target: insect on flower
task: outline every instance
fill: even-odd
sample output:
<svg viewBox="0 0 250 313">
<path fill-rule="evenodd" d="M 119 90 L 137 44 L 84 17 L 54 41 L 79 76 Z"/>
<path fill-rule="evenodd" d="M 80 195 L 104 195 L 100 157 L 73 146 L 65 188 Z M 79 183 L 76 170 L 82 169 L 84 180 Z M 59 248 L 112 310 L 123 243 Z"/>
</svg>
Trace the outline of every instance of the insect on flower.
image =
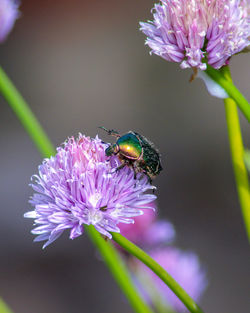
<svg viewBox="0 0 250 313">
<path fill-rule="evenodd" d="M 126 167 L 117 172 L 116 169 L 120 164 L 119 158 L 114 155 L 110 161 L 105 152 L 108 146 L 107 144 L 102 142 L 98 137 L 92 138 L 79 134 L 78 138 L 71 137 L 66 140 L 62 146 L 58 147 L 56 155 L 46 159 L 43 162 L 39 167 L 37 175 L 32 176 L 32 186 L 34 193 L 30 200 L 33 210 L 25 213 L 24 217 L 34 219 L 35 228 L 31 231 L 36 236 L 35 241 L 45 241 L 44 248 L 57 239 L 66 229 L 70 229 L 70 238 L 73 239 L 83 234 L 85 225 L 93 225 L 98 232 L 109 239 L 113 238 L 111 232 L 120 232 L 119 224 L 126 223 L 134 223 L 134 218 L 143 214 L 146 209 L 154 209 L 151 203 L 156 199 L 156 196 L 145 192 L 155 188 L 149 182 L 146 176 L 138 177 L 135 184 L 133 169 Z"/>
<path fill-rule="evenodd" d="M 110 135 L 114 136 L 118 138 L 116 142 L 108 147 L 105 152 L 107 156 L 117 155 L 122 164 L 116 168 L 116 172 L 117 171 L 127 166 L 131 167 L 134 172 L 134 177 L 136 180 L 136 173 L 144 173 L 148 178 L 150 183 L 152 183 L 152 179 L 159 174 L 162 169 L 159 153 L 154 146 L 148 139 L 141 135 L 135 132 L 130 131 L 121 136 L 117 131 L 113 130 L 109 130 L 104 127 L 98 127 L 104 130 Z"/>
</svg>

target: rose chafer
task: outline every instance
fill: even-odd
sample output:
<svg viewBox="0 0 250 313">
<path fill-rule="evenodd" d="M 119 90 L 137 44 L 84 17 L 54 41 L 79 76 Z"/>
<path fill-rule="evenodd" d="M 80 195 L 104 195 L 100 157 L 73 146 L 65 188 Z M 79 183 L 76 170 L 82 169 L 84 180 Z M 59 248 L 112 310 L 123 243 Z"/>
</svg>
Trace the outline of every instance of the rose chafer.
<svg viewBox="0 0 250 313">
<path fill-rule="evenodd" d="M 104 130 L 109 134 L 118 138 L 116 143 L 110 145 L 105 151 L 107 156 L 117 155 L 122 164 L 116 169 L 119 170 L 125 166 L 130 166 L 134 171 L 135 177 L 136 179 L 136 174 L 140 172 L 145 174 L 149 179 L 150 183 L 155 176 L 159 174 L 162 169 L 160 158 L 160 154 L 154 146 L 148 139 L 141 135 L 133 131 L 120 135 L 117 131 L 113 130 L 109 130 L 104 127 L 99 127 Z"/>
</svg>

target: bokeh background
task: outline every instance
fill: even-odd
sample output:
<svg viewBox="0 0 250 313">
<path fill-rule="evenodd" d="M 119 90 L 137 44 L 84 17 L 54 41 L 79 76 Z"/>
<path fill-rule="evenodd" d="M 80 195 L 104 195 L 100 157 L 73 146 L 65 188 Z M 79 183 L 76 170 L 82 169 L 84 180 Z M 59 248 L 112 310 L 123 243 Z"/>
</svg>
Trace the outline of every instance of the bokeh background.
<svg viewBox="0 0 250 313">
<path fill-rule="evenodd" d="M 119 1 L 115 0 L 95 1 L 71 0 L 38 1 L 24 0 L 21 6 L 22 14 L 8 40 L 0 48 L 1 64 L 18 87 L 45 128 L 55 145 L 62 143 L 67 137 L 81 132 L 92 137 L 97 133 L 105 140 L 110 140 L 107 135 L 96 128 L 101 125 L 124 132 L 131 129 L 140 132 L 152 140 L 161 151 L 164 170 L 156 180 L 159 211 L 159 215 L 170 220 L 175 226 L 177 234 L 177 246 L 185 250 L 196 252 L 208 273 L 209 285 L 201 303 L 205 312 L 214 313 L 248 312 L 250 307 L 249 295 L 250 285 L 249 250 L 236 193 L 230 157 L 223 103 L 218 99 L 209 96 L 203 83 L 198 79 L 192 83 L 188 81 L 192 71 L 180 69 L 177 64 L 168 63 L 156 56 L 149 56 L 149 50 L 144 45 L 144 35 L 138 31 L 138 21 L 151 18 L 150 12 L 153 2 L 148 0 L 135 0 Z M 66 234 L 45 250 L 41 250 L 41 244 L 32 242 L 31 221 L 22 217 L 29 208 L 28 200 L 32 193 L 29 183 L 31 175 L 37 172 L 37 167 L 41 162 L 40 155 L 9 107 L 1 96 L 0 101 L 0 162 L 1 166 L 0 185 L 0 294 L 16 313 L 90 313 L 131 312 L 130 307 L 118 289 L 105 266 L 96 256 L 95 250 L 85 235 L 71 242 Z M 249 97 L 249 63 L 246 55 L 233 57 L 231 64 L 233 77 L 244 94 Z M 245 144 L 250 147 L 249 125 L 241 118 Z"/>
</svg>

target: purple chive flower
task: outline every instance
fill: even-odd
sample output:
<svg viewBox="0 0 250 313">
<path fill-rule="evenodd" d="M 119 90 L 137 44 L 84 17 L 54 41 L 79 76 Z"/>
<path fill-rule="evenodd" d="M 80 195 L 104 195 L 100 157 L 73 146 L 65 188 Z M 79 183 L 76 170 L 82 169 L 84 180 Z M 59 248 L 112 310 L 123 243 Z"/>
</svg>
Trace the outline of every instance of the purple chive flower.
<svg viewBox="0 0 250 313">
<path fill-rule="evenodd" d="M 14 23 L 19 16 L 18 6 L 19 8 L 19 2 L 18 2 L 14 0 L 0 0 L 0 42 L 3 42 L 6 38 L 13 27 Z"/>
<path fill-rule="evenodd" d="M 250 25 L 249 8 L 250 10 L 249 0 L 162 0 L 160 4 L 155 4 L 153 11 L 154 20 L 146 23 L 140 23 L 142 32 L 147 36 L 146 43 L 151 49 L 151 53 L 157 54 L 168 61 L 181 63 L 181 68 L 186 68 L 191 67 L 205 70 L 206 66 L 205 61 L 213 67 L 218 69 L 227 63 L 232 55 L 238 53 L 249 45 Z"/>
<path fill-rule="evenodd" d="M 207 285 L 207 281 L 205 273 L 200 264 L 197 256 L 193 253 L 187 253 L 172 247 L 168 247 L 153 251 L 150 254 L 187 292 L 196 302 L 200 299 Z M 137 263 L 136 272 L 136 276 L 142 284 L 139 283 L 139 289 L 144 296 L 146 301 L 151 302 L 150 300 L 158 292 L 161 297 L 154 300 L 161 301 L 162 305 L 169 307 L 178 312 L 186 312 L 186 308 L 173 292 L 162 282 L 162 280 L 143 264 L 136 261 Z M 150 278 L 155 285 L 151 290 L 148 278 Z"/>
<path fill-rule="evenodd" d="M 83 233 L 83 228 L 84 224 L 88 225 L 93 224 L 98 232 L 112 239 L 110 232 L 120 232 L 117 223 L 134 223 L 133 217 L 144 214 L 142 209 L 153 208 L 149 205 L 157 196 L 150 194 L 146 194 L 143 192 L 153 188 L 144 174 L 138 174 L 136 181 L 134 178 L 134 171 L 127 166 L 120 170 L 116 171 L 116 168 L 120 165 L 118 158 L 114 156 L 110 160 L 106 157 L 105 150 L 108 145 L 103 143 L 98 137 L 91 139 L 80 134 L 78 139 L 70 138 L 65 142 L 63 147 L 59 147 L 55 156 L 45 160 L 39 167 L 39 174 L 33 176 L 33 182 L 31 185 L 35 192 L 30 201 L 34 208 L 34 211 L 27 212 L 24 216 L 28 218 L 34 218 L 36 227 L 31 232 L 37 236 L 34 241 L 42 241 L 47 240 L 43 247 L 47 246 L 59 237 L 65 229 L 71 229 L 69 238 L 74 239 Z"/>
</svg>

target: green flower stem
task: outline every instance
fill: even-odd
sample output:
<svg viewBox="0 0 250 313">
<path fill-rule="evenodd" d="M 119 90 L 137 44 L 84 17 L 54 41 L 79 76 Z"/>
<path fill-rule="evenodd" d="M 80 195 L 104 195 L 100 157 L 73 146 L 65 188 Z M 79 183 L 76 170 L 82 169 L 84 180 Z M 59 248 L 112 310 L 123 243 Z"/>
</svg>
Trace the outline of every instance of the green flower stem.
<svg viewBox="0 0 250 313">
<path fill-rule="evenodd" d="M 14 111 L 40 152 L 45 158 L 55 154 L 55 149 L 36 118 L 29 107 L 6 74 L 0 67 L 0 91 Z M 137 313 L 153 313 L 151 309 L 146 305 L 137 292 L 133 284 L 126 268 L 119 255 L 110 243 L 105 242 L 105 241 L 93 227 L 86 227 L 89 236 L 96 245 L 100 252 L 103 258 L 118 284 L 127 297 L 129 302 Z M 0 300 L 0 312 L 2 313 L 1 309 L 4 305 Z"/>
<path fill-rule="evenodd" d="M 244 161 L 247 169 L 250 174 L 250 150 L 245 150 L 244 153 Z"/>
<path fill-rule="evenodd" d="M 227 77 L 225 77 L 223 72 L 226 67 L 223 67 L 222 70 L 217 70 L 212 67 L 208 65 L 207 64 L 207 68 L 206 72 L 210 78 L 211 78 L 216 82 L 226 91 L 230 98 L 232 98 L 236 103 L 248 121 L 249 123 L 250 121 L 250 105 L 243 95 L 240 92 L 235 86 L 232 81 L 232 80 L 227 79 Z"/>
<path fill-rule="evenodd" d="M 244 160 L 244 149 L 240 126 L 239 116 L 238 115 L 237 106 L 235 102 L 232 98 L 224 98 L 225 107 L 225 111 L 228 130 L 228 134 L 231 152 L 233 168 L 234 170 L 235 178 L 239 200 L 241 206 L 243 218 L 245 225 L 249 241 L 250 243 L 250 192 L 248 179 L 248 175 Z M 232 82 L 229 69 L 228 67 L 224 67 L 222 73 L 226 79 Z"/>
<path fill-rule="evenodd" d="M 48 157 L 55 153 L 53 146 L 27 104 L 4 72 L 0 67 L 0 90 L 9 104 L 12 108 L 42 155 Z M 116 251 L 110 243 L 106 242 L 94 228 L 93 226 L 87 226 L 86 229 L 89 236 L 96 245 L 108 267 L 112 273 L 116 281 L 127 297 L 134 310 L 138 313 L 152 313 L 152 311 L 139 296 L 134 286 L 127 270 L 124 264 Z M 190 297 L 174 280 L 162 267 L 143 251 L 118 234 L 113 233 L 113 237 L 120 245 L 139 259 L 146 265 L 152 269 L 174 292 L 192 313 L 202 313 L 202 311 L 194 301 Z"/>
<path fill-rule="evenodd" d="M 190 312 L 195 313 L 204 313 L 201 309 L 194 301 L 176 281 L 168 274 L 166 270 L 165 270 L 152 258 L 141 249 L 127 239 L 121 235 L 117 233 L 112 233 L 112 239 L 116 242 L 128 252 L 133 255 L 141 261 L 155 273 L 177 296 L 187 308 Z"/>
<path fill-rule="evenodd" d="M 10 310 L 10 309 L 2 299 L 0 297 L 0 313 L 12 313 L 14 312 Z"/>
<path fill-rule="evenodd" d="M 55 150 L 51 142 L 48 138 L 46 134 L 38 121 L 30 109 L 28 105 L 18 91 L 6 74 L 0 66 L 0 91 L 15 113 L 30 136 L 40 152 L 42 154 L 46 157 L 48 157 L 55 154 Z"/>
<path fill-rule="evenodd" d="M 122 259 L 116 251 L 111 242 L 104 240 L 102 236 L 95 229 L 93 225 L 85 226 L 85 229 L 93 243 L 95 244 L 103 258 L 107 266 L 111 272 L 114 278 L 117 282 L 122 290 L 129 300 L 130 303 L 136 312 L 147 313 L 151 313 L 153 312 L 138 295 L 136 290 L 133 284 L 133 282 L 127 269 Z"/>
<path fill-rule="evenodd" d="M 140 284 L 143 288 L 147 298 L 150 299 L 154 309 L 155 309 L 156 313 L 175 313 L 172 308 L 163 301 L 163 298 L 159 293 L 156 286 L 153 281 L 153 277 L 151 277 L 150 273 L 149 273 L 145 271 L 139 271 L 135 273 L 136 277 Z"/>
</svg>

